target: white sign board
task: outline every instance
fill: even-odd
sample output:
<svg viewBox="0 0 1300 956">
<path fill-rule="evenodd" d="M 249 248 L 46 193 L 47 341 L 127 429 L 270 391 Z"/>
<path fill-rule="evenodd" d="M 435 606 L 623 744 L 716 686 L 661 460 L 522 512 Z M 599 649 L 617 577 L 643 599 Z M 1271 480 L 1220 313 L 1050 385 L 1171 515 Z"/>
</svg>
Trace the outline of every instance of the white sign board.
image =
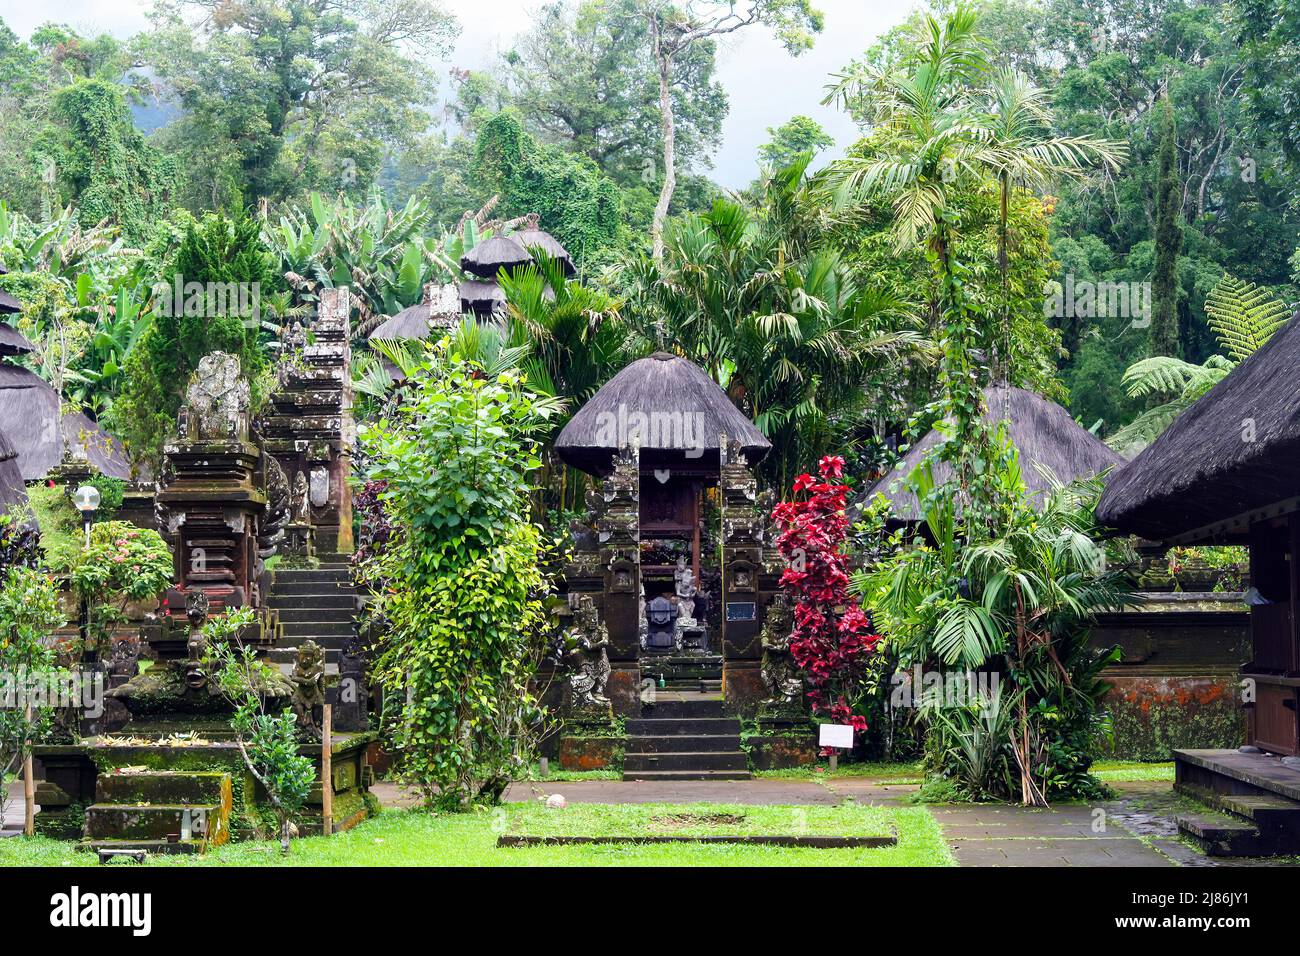
<svg viewBox="0 0 1300 956">
<path fill-rule="evenodd" d="M 825 747 L 849 749 L 853 747 L 854 728 L 850 725 L 822 724 L 819 727 L 819 746 Z"/>
</svg>

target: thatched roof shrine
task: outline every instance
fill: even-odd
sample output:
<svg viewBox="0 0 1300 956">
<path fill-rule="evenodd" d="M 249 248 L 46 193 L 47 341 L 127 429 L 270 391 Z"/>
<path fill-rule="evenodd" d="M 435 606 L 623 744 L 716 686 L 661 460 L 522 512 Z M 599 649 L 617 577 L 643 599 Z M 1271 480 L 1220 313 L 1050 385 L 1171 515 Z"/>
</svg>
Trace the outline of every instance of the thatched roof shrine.
<svg viewBox="0 0 1300 956">
<path fill-rule="evenodd" d="M 0 357 L 8 357 L 32 352 L 35 348 L 23 335 L 10 325 L 0 322 Z"/>
<path fill-rule="evenodd" d="M 1099 521 L 1118 530 L 1161 541 L 1242 540 L 1248 525 L 1275 512 L 1296 511 L 1300 497 L 1300 311 L 1261 348 L 1248 357 L 1211 390 L 1183 413 L 1151 444 L 1114 476 L 1099 504 Z"/>
<path fill-rule="evenodd" d="M 993 427 L 1005 419 L 1008 423 L 1008 437 L 1018 453 L 1023 478 L 1033 500 L 1040 497 L 1051 488 L 1049 474 L 1062 483 L 1093 477 L 1122 464 L 1123 459 L 1096 437 L 1078 425 L 1064 408 L 1032 392 L 1014 387 L 999 385 L 984 389 L 987 410 L 983 419 Z M 923 517 L 917 497 L 907 486 L 908 477 L 943 437 L 937 428 L 912 445 L 897 466 L 871 489 L 870 496 L 880 493 L 891 501 L 891 519 L 897 522 L 921 521 Z M 950 477 L 951 470 L 947 463 L 936 462 L 933 469 L 936 482 L 942 483 Z"/>
<path fill-rule="evenodd" d="M 85 457 L 91 466 L 108 476 L 126 479 L 130 477 L 130 467 L 120 443 L 80 411 L 64 413 L 60 419 L 61 401 L 53 388 L 29 370 L 8 364 L 0 366 L 0 431 L 5 432 L 17 454 L 16 460 L 23 479 L 29 481 L 44 478 L 63 458 L 65 446 L 71 449 L 75 457 Z"/>
<path fill-rule="evenodd" d="M 570 420 L 556 440 L 555 449 L 564 462 L 594 475 L 607 472 L 618 446 L 634 442 L 640 447 L 643 466 L 658 461 L 687 460 L 718 467 L 721 436 L 738 440 L 751 465 L 766 455 L 772 445 L 703 370 L 681 356 L 660 352 L 634 362 L 612 377 Z"/>
<path fill-rule="evenodd" d="M 422 301 L 399 312 L 378 326 L 367 336 L 367 340 L 396 341 L 428 338 L 432 330 L 454 328 L 459 324 L 462 311 L 459 291 L 455 284 L 438 285 L 430 282 L 425 287 Z"/>
<path fill-rule="evenodd" d="M 27 496 L 22 474 L 17 461 L 17 452 L 5 432 L 0 429 L 0 514 L 13 507 L 27 503 Z"/>
</svg>

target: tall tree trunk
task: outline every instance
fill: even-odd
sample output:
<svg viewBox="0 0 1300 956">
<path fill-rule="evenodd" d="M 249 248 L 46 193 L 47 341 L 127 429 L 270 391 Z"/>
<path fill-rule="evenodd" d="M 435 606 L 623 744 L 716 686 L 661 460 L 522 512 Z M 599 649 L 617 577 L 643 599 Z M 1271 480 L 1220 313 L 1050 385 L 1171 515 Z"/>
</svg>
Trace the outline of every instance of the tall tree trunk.
<svg viewBox="0 0 1300 956">
<path fill-rule="evenodd" d="M 656 264 L 662 264 L 664 246 L 663 239 L 663 229 L 676 184 L 675 161 L 675 120 L 671 95 L 670 80 L 672 52 L 664 48 L 658 18 L 652 14 L 648 19 L 653 38 L 654 54 L 658 68 L 661 121 L 663 176 L 661 189 L 652 220 L 652 254 Z"/>
</svg>

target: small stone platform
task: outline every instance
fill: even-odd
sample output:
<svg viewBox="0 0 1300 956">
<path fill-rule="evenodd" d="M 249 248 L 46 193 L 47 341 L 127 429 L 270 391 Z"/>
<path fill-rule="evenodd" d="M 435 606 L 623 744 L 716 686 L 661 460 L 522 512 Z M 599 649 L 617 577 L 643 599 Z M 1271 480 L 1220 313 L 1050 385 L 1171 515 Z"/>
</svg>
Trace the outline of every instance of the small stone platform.
<svg viewBox="0 0 1300 956">
<path fill-rule="evenodd" d="M 1300 853 L 1300 765 L 1294 766 L 1275 756 L 1250 747 L 1236 750 L 1174 750 L 1177 791 L 1206 805 L 1207 811 L 1181 813 L 1177 818 L 1179 829 L 1212 856 L 1274 856 Z"/>
</svg>

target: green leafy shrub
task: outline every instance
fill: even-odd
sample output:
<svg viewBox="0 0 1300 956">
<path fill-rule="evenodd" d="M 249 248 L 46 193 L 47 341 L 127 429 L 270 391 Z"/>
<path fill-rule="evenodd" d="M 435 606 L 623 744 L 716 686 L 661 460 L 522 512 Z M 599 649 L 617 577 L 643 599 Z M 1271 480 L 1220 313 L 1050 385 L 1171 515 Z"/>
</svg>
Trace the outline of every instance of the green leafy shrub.
<svg viewBox="0 0 1300 956">
<path fill-rule="evenodd" d="M 6 571 L 0 584 L 0 675 L 4 681 L 0 703 L 0 792 L 4 792 L 33 745 L 48 735 L 54 724 L 55 713 L 47 698 L 33 697 L 44 686 L 49 688 L 59 672 L 55 665 L 55 653 L 49 638 L 54 630 L 66 623 L 57 583 L 47 572 L 24 566 L 13 566 Z"/>
<path fill-rule="evenodd" d="M 69 579 L 79 598 L 87 603 L 87 650 L 102 650 L 108 646 L 114 626 L 127 618 L 126 610 L 129 603 L 155 598 L 171 585 L 173 578 L 173 562 L 170 548 L 156 531 L 140 528 L 126 521 L 109 521 L 91 526 L 89 545 L 81 550 L 70 570 Z"/>
<path fill-rule="evenodd" d="M 389 418 L 362 430 L 361 445 L 373 464 L 369 479 L 387 482 L 380 496 L 396 527 L 388 546 L 372 558 L 376 569 L 362 569 L 361 579 L 388 582 L 375 598 L 389 625 L 374 663 L 376 677 L 400 706 L 388 730 L 403 772 L 422 790 L 427 805 L 461 810 L 478 800 L 495 801 L 513 776 L 530 766 L 532 738 L 543 717 L 529 685 L 544 645 L 546 578 L 541 530 L 529 520 L 530 472 L 540 466 L 533 435 L 543 423 L 537 402 L 518 377 L 505 373 L 491 379 L 447 351 L 443 342 L 415 378 L 420 388 Z"/>
<path fill-rule="evenodd" d="M 290 710 L 275 711 L 269 704 L 266 687 L 277 675 L 273 668 L 258 659 L 255 649 L 242 643 L 239 636 L 241 629 L 253 622 L 256 613 L 250 608 L 240 608 L 209 619 L 204 627 L 205 663 L 218 690 L 235 709 L 230 724 L 247 769 L 263 787 L 276 817 L 282 852 L 288 855 L 293 821 L 305 804 L 316 778 L 312 760 L 299 754 L 296 715 Z"/>
</svg>

